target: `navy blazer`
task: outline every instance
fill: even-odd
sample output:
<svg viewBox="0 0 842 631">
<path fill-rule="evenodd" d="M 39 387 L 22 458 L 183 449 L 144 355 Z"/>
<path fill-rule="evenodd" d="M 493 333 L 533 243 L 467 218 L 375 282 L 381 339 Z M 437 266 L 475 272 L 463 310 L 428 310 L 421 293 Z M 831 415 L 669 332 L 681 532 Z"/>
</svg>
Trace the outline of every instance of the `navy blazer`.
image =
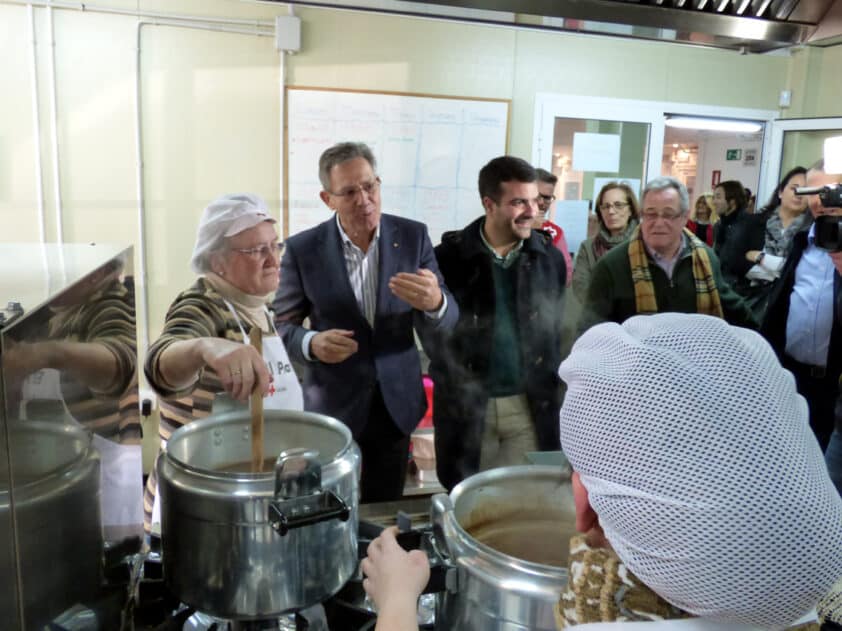
<svg viewBox="0 0 842 631">
<path fill-rule="evenodd" d="M 335 217 L 287 239 L 280 269 L 280 284 L 272 305 L 277 327 L 290 356 L 303 371 L 304 409 L 334 417 L 347 424 L 356 438 L 367 423 L 372 395 L 379 384 L 386 407 L 398 427 L 407 434 L 415 428 L 426 412 L 427 404 L 422 382 L 420 360 L 413 332 L 415 327 L 423 337 L 427 328 L 453 327 L 458 318 L 458 306 L 443 282 L 425 224 L 392 215 L 382 214 L 380 221 L 378 285 L 375 321 L 373 329 L 358 306 L 346 270 L 342 244 Z M 435 272 L 448 304 L 442 319 L 431 318 L 392 294 L 388 286 L 389 279 L 398 272 L 417 272 L 421 267 Z M 332 364 L 305 360 L 301 341 L 309 330 L 322 331 L 334 328 L 352 330 L 359 350 L 343 362 Z M 310 319 L 310 330 L 301 326 L 305 317 Z"/>
</svg>

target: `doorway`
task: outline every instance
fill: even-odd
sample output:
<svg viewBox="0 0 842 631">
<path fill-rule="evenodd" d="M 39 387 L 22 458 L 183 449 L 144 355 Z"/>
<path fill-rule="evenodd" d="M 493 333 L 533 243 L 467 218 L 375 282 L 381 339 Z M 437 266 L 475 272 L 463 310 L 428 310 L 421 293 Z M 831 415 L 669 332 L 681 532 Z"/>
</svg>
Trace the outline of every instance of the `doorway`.
<svg viewBox="0 0 842 631">
<path fill-rule="evenodd" d="M 566 173 L 572 179 L 581 178 L 578 200 L 566 199 L 565 188 L 557 189 L 556 221 L 566 232 L 571 250 L 575 252 L 574 239 L 587 235 L 587 205 L 596 196 L 590 182 L 599 177 L 620 178 L 633 177 L 629 171 L 621 170 L 634 164 L 641 166 L 639 192 L 645 182 L 663 172 L 668 117 L 681 115 L 724 120 L 755 121 L 766 125 L 778 115 L 777 111 L 658 101 L 648 101 L 587 96 L 538 93 L 535 100 L 532 164 L 559 174 L 559 160 L 574 162 L 576 157 L 557 147 L 576 149 L 560 140 L 572 134 L 581 133 L 581 123 L 585 122 L 585 132 L 619 136 L 611 147 L 619 146 L 621 155 L 634 148 L 635 158 L 619 159 L 617 170 L 597 169 Z M 720 182 L 728 177 L 743 178 L 749 188 L 756 189 L 758 181 L 765 184 L 770 161 L 767 155 L 769 144 L 761 140 L 734 138 L 733 134 L 729 139 L 697 138 L 692 142 L 697 146 L 695 180 L 688 179 L 695 193 L 711 190 L 714 171 L 719 171 Z M 703 147 L 723 168 L 713 168 L 700 152 Z M 673 149 L 681 149 L 681 140 L 669 140 L 668 146 L 670 161 Z M 756 175 L 746 176 L 742 170 L 754 159 Z M 732 160 L 728 160 L 728 149 L 737 149 L 740 153 L 731 153 Z M 574 202 L 579 204 L 568 212 L 564 207 Z M 779 162 L 772 162 L 776 178 Z M 688 151 L 687 163 L 693 159 Z M 748 152 L 748 160 L 744 149 L 757 150 Z M 684 177 L 692 177 L 688 170 Z M 632 142 L 631 137 L 642 138 Z"/>
<path fill-rule="evenodd" d="M 760 178 L 760 157 L 762 150 L 765 123 L 757 122 L 758 131 L 741 133 L 729 131 L 705 130 L 667 126 L 665 130 L 661 170 L 661 174 L 675 177 L 687 187 L 691 202 L 701 195 L 712 192 L 714 187 L 721 181 L 736 180 L 742 183 L 744 188 L 750 189 L 752 198 L 757 195 Z"/>
</svg>

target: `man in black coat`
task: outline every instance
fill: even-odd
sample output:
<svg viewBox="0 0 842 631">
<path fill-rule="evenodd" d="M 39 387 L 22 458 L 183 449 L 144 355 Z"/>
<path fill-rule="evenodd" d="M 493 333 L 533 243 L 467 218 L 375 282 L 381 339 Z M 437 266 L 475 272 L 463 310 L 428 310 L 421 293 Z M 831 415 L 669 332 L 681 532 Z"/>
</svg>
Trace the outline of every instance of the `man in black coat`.
<svg viewBox="0 0 842 631">
<path fill-rule="evenodd" d="M 798 392 L 804 396 L 810 407 L 810 424 L 823 450 L 827 447 L 834 424 L 834 409 L 842 366 L 842 302 L 839 291 L 842 280 L 842 252 L 830 253 L 815 246 L 815 223 L 808 230 L 797 233 L 793 238 L 792 249 L 770 296 L 768 309 L 761 331 L 779 355 L 781 363 L 795 375 Z M 807 176 L 807 187 L 821 186 L 842 181 L 842 176 L 824 173 L 823 160 L 809 169 Z M 817 195 L 811 195 L 808 199 L 809 208 L 814 218 L 823 215 L 842 215 L 842 208 L 825 208 Z"/>
<path fill-rule="evenodd" d="M 538 192 L 534 167 L 519 158 L 506 156 L 493 159 L 479 173 L 479 192 L 486 214 L 460 231 L 445 233 L 435 251 L 440 271 L 459 306 L 460 316 L 454 329 L 433 331 L 434 336 L 424 343 L 431 357 L 430 372 L 434 382 L 434 414 L 437 472 L 442 484 L 449 489 L 461 480 L 483 469 L 526 462 L 524 453 L 531 450 L 560 450 L 558 416 L 562 396 L 557 369 L 561 359 L 563 300 L 566 281 L 565 259 L 545 234 L 530 227 L 537 212 Z"/>
</svg>

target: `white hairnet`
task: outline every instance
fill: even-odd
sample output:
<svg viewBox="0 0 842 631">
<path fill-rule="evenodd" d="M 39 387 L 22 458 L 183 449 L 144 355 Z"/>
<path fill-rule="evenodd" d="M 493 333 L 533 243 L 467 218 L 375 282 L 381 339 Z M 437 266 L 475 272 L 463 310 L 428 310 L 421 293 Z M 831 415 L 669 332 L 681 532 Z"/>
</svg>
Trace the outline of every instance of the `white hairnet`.
<svg viewBox="0 0 842 631">
<path fill-rule="evenodd" d="M 603 324 L 591 328 L 576 343 L 558 373 L 569 386 L 560 414 L 561 446 L 583 482 L 608 540 L 627 567 L 665 600 L 695 615 L 768 627 L 783 627 L 811 609 L 842 574 L 842 503 L 830 480 L 818 444 L 809 427 L 806 401 L 796 393 L 793 376 L 782 368 L 768 343 L 756 333 L 709 316 L 667 313 L 629 318 L 623 325 Z"/>
<path fill-rule="evenodd" d="M 191 259 L 191 268 L 197 275 L 211 271 L 208 254 L 220 246 L 224 237 L 230 237 L 255 226 L 264 221 L 276 222 L 268 213 L 266 202 L 259 196 L 249 193 L 226 194 L 214 200 L 205 208 L 199 223 L 196 240 Z"/>
</svg>

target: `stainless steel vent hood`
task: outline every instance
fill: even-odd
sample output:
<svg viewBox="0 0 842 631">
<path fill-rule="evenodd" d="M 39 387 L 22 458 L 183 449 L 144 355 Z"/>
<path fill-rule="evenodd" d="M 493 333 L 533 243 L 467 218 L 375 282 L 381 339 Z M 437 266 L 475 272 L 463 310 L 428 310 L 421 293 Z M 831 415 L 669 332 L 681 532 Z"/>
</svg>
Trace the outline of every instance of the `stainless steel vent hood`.
<svg viewBox="0 0 842 631">
<path fill-rule="evenodd" d="M 647 39 L 664 40 L 754 52 L 760 52 L 807 43 L 835 4 L 834 0 L 432 0 L 432 4 L 513 12 L 544 17 L 547 24 L 565 30 Z M 842 27 L 828 33 L 830 37 L 842 33 Z"/>
<path fill-rule="evenodd" d="M 515 24 L 534 28 L 606 35 L 627 38 L 666 41 L 758 53 L 805 44 L 824 46 L 842 43 L 842 0 L 432 0 L 425 2 L 407 1 L 335 0 L 331 2 L 292 2 L 296 4 L 357 9 L 409 15 L 421 15 L 500 24 Z M 529 20 L 528 15 L 541 19 Z"/>
</svg>

